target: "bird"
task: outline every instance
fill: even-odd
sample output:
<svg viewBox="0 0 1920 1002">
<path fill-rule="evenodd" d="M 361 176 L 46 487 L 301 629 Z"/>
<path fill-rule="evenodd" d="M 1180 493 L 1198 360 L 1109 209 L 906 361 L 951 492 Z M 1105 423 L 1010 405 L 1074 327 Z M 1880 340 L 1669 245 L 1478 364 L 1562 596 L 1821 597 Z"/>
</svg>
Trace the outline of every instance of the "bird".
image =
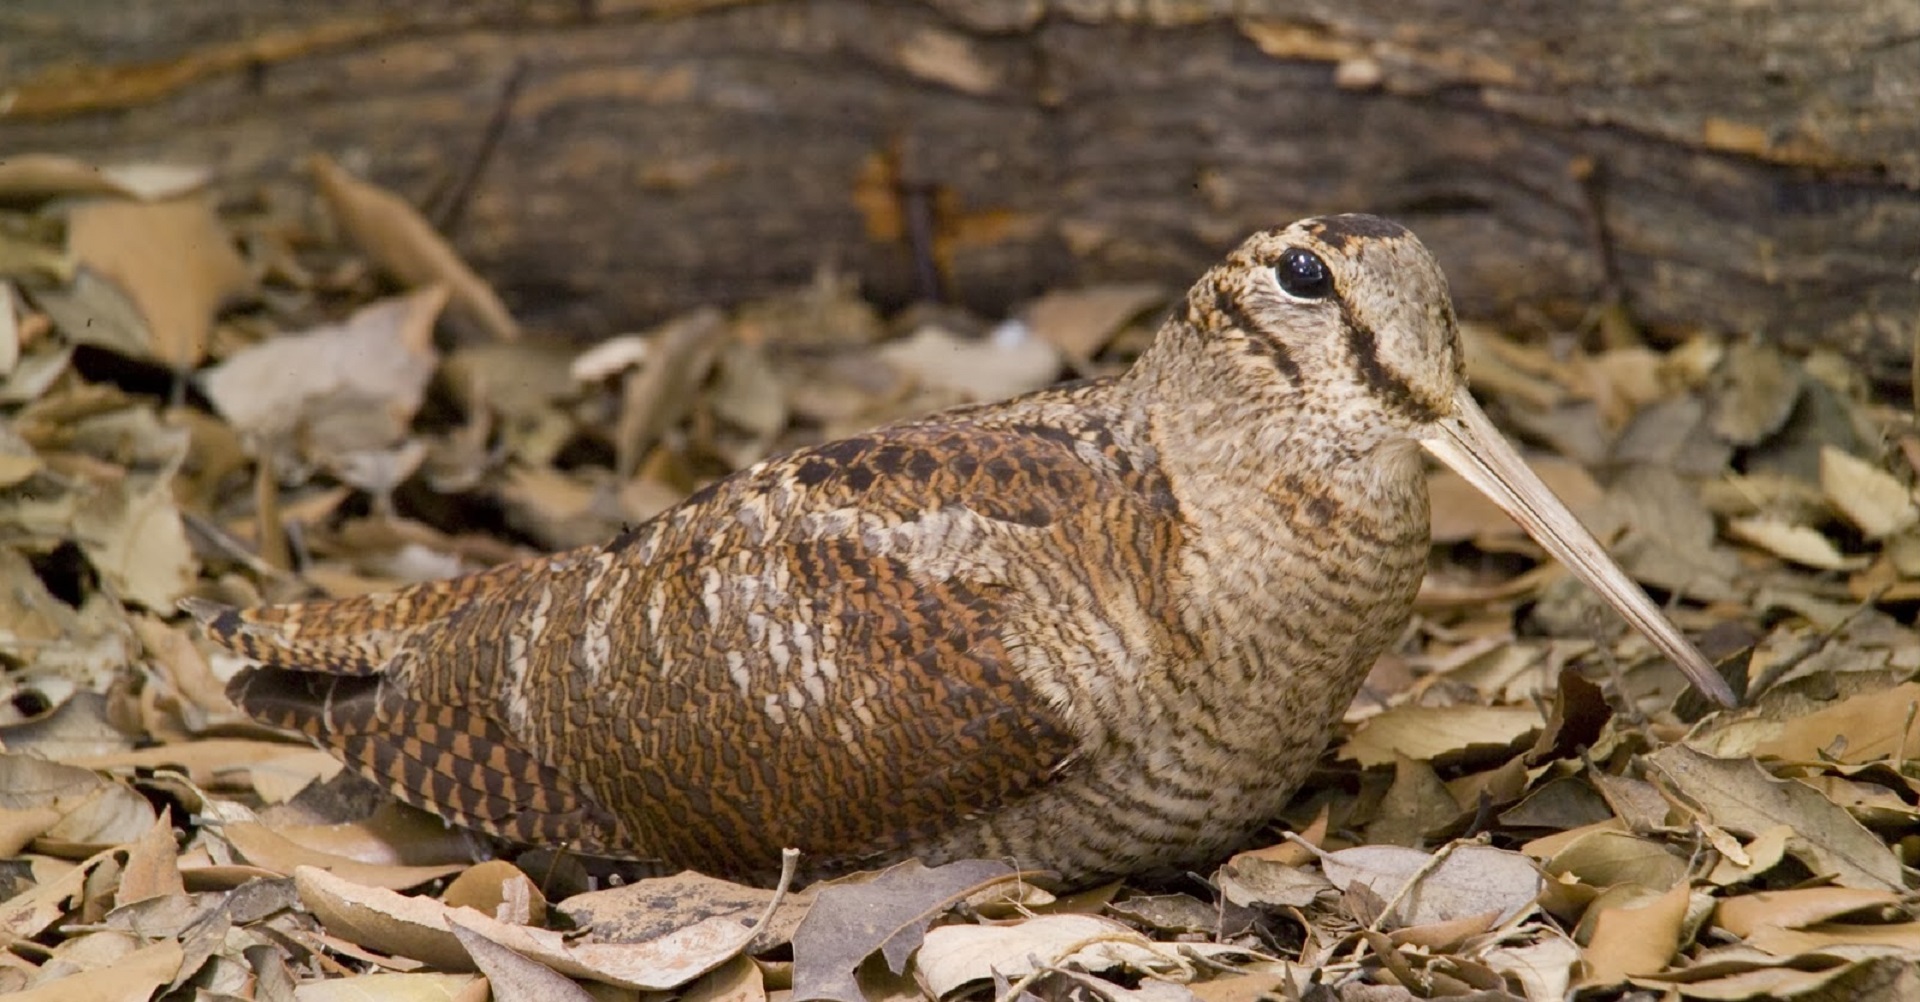
<svg viewBox="0 0 1920 1002">
<path fill-rule="evenodd" d="M 785 848 L 799 848 L 806 880 L 917 860 L 1003 859 L 1074 885 L 1206 865 L 1256 837 L 1303 782 L 1376 659 L 1403 634 L 1428 561 L 1429 511 L 1422 446 L 1482 490 L 1647 635 L 1705 693 L 1732 706 L 1732 690 L 1520 459 L 1469 395 L 1458 323 L 1442 271 L 1414 233 L 1384 217 L 1319 215 L 1253 234 L 1198 279 L 1126 372 L 917 418 L 772 457 L 718 480 L 610 541 L 378 594 L 244 608 L 187 600 L 207 635 L 245 661 L 228 688 L 234 703 L 258 722 L 300 733 L 403 801 L 510 842 L 670 865 L 746 882 L 772 883 Z"/>
</svg>

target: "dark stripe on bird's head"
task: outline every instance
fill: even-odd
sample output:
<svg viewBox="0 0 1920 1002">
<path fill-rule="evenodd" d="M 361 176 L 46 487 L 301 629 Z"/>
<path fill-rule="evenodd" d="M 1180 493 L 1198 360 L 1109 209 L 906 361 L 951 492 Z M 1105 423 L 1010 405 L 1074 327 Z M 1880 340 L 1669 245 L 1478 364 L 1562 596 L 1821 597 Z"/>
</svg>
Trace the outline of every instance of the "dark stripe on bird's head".
<svg viewBox="0 0 1920 1002">
<path fill-rule="evenodd" d="M 1329 247 L 1337 251 L 1346 251 L 1352 242 L 1373 239 L 1389 239 L 1409 237 L 1411 232 L 1391 220 L 1367 214 L 1345 214 L 1321 217 L 1307 221 L 1306 230 Z"/>
<path fill-rule="evenodd" d="M 1246 336 L 1248 350 L 1264 357 L 1283 375 L 1297 383 L 1301 376 L 1300 369 L 1285 345 L 1259 329 L 1231 292 L 1222 286 L 1215 286 L 1215 307 L 1228 322 Z"/>
<path fill-rule="evenodd" d="M 1382 397 L 1391 407 L 1420 421 L 1427 422 L 1439 419 L 1443 412 L 1440 407 L 1419 395 L 1401 375 L 1384 365 L 1379 358 L 1379 346 L 1377 334 L 1362 322 L 1342 302 L 1341 307 L 1348 345 L 1362 381 Z"/>
</svg>

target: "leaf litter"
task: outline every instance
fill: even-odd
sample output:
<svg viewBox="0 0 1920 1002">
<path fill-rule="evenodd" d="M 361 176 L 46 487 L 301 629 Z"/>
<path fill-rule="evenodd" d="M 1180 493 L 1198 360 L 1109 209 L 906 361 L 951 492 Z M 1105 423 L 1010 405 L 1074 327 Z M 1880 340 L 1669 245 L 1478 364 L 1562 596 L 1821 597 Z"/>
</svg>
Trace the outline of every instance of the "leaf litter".
<svg viewBox="0 0 1920 1002">
<path fill-rule="evenodd" d="M 216 177 L 165 166 L 96 167 L 30 154 L 0 162 L 0 426 L 0 932 L 0 989 L 25 998 L 636 998 L 666 991 L 699 1002 L 1025 997 L 1160 1002 L 1302 999 L 1813 998 L 1914 992 L 1920 944 L 1913 864 L 1920 855 L 1920 503 L 1920 434 L 1911 408 L 1873 396 L 1837 354 L 1789 355 L 1757 340 L 1700 335 L 1658 346 L 1615 332 L 1593 351 L 1577 335 L 1528 340 L 1469 326 L 1474 385 L 1560 491 L 1747 692 L 1744 708 L 1716 712 L 1681 693 L 1680 676 L 1548 563 L 1512 524 L 1443 471 L 1433 473 L 1434 559 L 1405 643 L 1382 659 L 1317 773 L 1266 840 L 1209 871 L 1071 891 L 997 861 L 902 867 L 785 893 L 496 845 L 394 803 L 323 754 L 241 718 L 221 690 L 238 663 L 207 646 L 174 607 L 184 597 L 243 603 L 373 591 L 608 536 L 765 455 L 904 416 L 1124 367 L 1176 291 L 1143 285 L 1053 290 L 997 325 L 944 307 L 882 315 L 831 269 L 789 294 L 691 313 L 591 346 L 522 325 L 405 199 L 320 160 L 312 184 L 224 201 Z"/>
</svg>

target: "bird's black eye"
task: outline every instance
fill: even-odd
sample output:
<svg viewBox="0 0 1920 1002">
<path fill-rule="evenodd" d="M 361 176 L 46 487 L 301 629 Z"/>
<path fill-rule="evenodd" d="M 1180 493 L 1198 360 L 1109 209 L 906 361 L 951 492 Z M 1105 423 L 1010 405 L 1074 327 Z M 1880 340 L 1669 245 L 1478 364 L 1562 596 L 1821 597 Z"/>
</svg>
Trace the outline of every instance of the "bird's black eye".
<svg viewBox="0 0 1920 1002">
<path fill-rule="evenodd" d="M 1289 295 L 1301 299 L 1315 300 L 1324 298 L 1333 293 L 1333 279 L 1324 261 L 1311 251 L 1298 248 L 1290 248 L 1283 252 L 1274 270 L 1280 288 Z"/>
</svg>

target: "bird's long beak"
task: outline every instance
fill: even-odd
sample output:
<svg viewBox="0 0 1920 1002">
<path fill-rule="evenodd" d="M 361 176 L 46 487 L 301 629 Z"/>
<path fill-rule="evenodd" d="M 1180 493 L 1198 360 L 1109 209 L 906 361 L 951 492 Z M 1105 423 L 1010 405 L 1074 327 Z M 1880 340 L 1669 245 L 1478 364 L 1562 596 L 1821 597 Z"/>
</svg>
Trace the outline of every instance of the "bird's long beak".
<svg viewBox="0 0 1920 1002">
<path fill-rule="evenodd" d="M 1424 447 L 1515 519 L 1531 536 L 1598 593 L 1628 621 L 1669 657 L 1701 691 L 1726 706 L 1737 706 L 1737 696 L 1706 659 L 1659 610 L 1548 487 L 1526 465 L 1463 387 L 1455 392 L 1455 415 L 1435 424 L 1433 434 L 1421 440 Z"/>
</svg>

